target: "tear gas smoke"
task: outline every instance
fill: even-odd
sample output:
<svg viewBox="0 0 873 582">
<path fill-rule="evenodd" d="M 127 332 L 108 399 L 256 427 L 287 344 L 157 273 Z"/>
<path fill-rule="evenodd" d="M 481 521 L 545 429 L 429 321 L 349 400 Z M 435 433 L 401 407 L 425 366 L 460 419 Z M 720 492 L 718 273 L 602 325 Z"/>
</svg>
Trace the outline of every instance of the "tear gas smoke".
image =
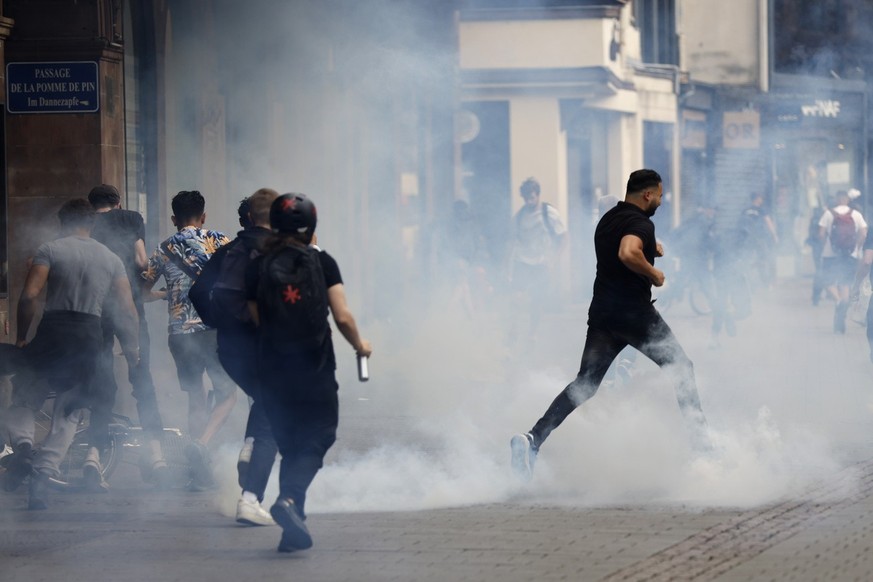
<svg viewBox="0 0 873 582">
<path fill-rule="evenodd" d="M 262 186 L 309 193 L 320 207 L 319 243 L 339 260 L 350 301 L 365 335 L 374 341 L 373 380 L 358 385 L 346 346 L 337 340 L 342 405 L 339 440 L 310 491 L 310 512 L 396 510 L 508 501 L 563 503 L 583 505 L 622 504 L 755 505 L 793 496 L 802 497 L 807 488 L 845 464 L 869 427 L 867 403 L 859 385 L 834 384 L 815 362 L 845 355 L 855 367 L 862 339 L 854 333 L 841 352 L 827 333 L 827 313 L 807 313 L 801 301 L 772 302 L 780 294 L 759 294 L 752 318 L 741 323 L 739 335 L 718 351 L 706 350 L 710 320 L 679 313 L 665 316 L 695 364 L 697 382 L 718 452 L 711 458 L 697 458 L 689 448 L 668 376 L 640 357 L 630 383 L 606 385 L 555 432 L 541 452 L 532 486 L 523 489 L 512 480 L 508 465 L 509 435 L 529 428 L 574 375 L 584 339 L 586 305 L 575 305 L 561 318 L 553 317 L 545 323 L 538 343 L 511 350 L 504 346 L 506 315 L 511 311 L 497 282 L 473 322 L 452 307 L 438 271 L 431 286 L 411 284 L 422 262 L 420 239 L 428 219 L 418 189 L 402 200 L 409 215 L 397 216 L 397 181 L 418 153 L 405 133 L 417 131 L 429 106 L 453 108 L 452 54 L 425 33 L 433 12 L 416 13 L 415 3 L 351 3 L 334 16 L 315 8 L 318 3 L 261 3 L 271 10 L 233 10 L 234 19 L 218 19 L 214 33 L 247 39 L 222 56 L 220 91 L 226 117 L 229 191 L 224 198 L 208 198 L 207 211 L 220 229 L 235 231 L 235 201 Z M 181 123 L 170 137 L 179 153 L 170 167 L 170 190 L 188 185 L 191 157 L 186 148 L 197 136 Z M 192 21 L 174 20 L 178 54 L 196 63 L 204 48 L 181 31 L 199 31 Z M 236 451 L 231 445 L 216 466 L 227 481 L 221 507 L 237 496 L 233 467 Z M 200 94 L 199 78 L 178 72 L 180 102 Z M 366 443 L 352 442 L 348 428 L 369 435 Z M 373 296 L 367 296 L 365 281 L 375 281 Z M 451 200 L 436 188 L 432 200 Z M 423 171 L 415 182 L 424 191 Z M 789 279 L 802 292 L 803 280 Z M 729 188 L 722 196 L 736 200 Z"/>
</svg>

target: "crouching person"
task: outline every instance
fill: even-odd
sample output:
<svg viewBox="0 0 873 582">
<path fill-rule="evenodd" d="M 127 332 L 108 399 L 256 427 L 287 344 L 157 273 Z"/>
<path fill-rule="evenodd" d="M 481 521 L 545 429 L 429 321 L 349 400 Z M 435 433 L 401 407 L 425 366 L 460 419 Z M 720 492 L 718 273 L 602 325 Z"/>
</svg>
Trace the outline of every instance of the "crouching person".
<svg viewBox="0 0 873 582">
<path fill-rule="evenodd" d="M 335 376 L 336 363 L 330 328 L 327 319 L 329 309 L 340 332 L 359 355 L 370 356 L 371 344 L 360 337 L 353 315 L 348 308 L 339 267 L 331 256 L 311 245 L 316 225 L 316 207 L 306 195 L 293 193 L 280 196 L 270 206 L 270 222 L 274 234 L 265 246 L 265 254 L 249 265 L 246 277 L 246 293 L 253 319 L 258 324 L 258 355 L 263 403 L 281 456 L 278 499 L 271 509 L 271 515 L 284 530 L 277 550 L 287 552 L 310 548 L 313 542 L 305 523 L 304 507 L 307 489 L 323 464 L 324 456 L 335 441 L 338 421 L 338 386 Z"/>
<path fill-rule="evenodd" d="M 14 379 L 14 399 L 7 428 L 15 456 L 9 463 L 4 485 L 7 490 L 14 490 L 26 477 L 30 476 L 28 509 L 45 509 L 47 488 L 50 478 L 58 476 L 60 463 L 66 454 L 85 408 L 94 404 L 92 390 L 103 338 L 101 323 L 105 301 L 110 296 L 117 307 L 111 315 L 129 366 L 134 369 L 139 363 L 138 318 L 126 272 L 120 259 L 107 248 L 89 237 L 96 214 L 87 200 L 74 198 L 60 208 L 58 215 L 63 233 L 62 237 L 39 246 L 26 277 L 17 312 L 17 346 L 22 347 L 23 361 Z M 51 429 L 38 452 L 33 453 L 34 411 L 40 408 L 50 389 L 56 392 Z M 27 337 L 37 313 L 38 296 L 46 288 L 44 312 L 34 338 L 28 344 Z"/>
</svg>

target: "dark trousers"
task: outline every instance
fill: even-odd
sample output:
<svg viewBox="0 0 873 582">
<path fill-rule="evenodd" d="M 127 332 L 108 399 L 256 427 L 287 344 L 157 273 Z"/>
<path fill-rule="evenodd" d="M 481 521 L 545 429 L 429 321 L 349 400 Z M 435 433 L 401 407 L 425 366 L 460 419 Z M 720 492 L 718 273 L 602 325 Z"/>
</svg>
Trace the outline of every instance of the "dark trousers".
<svg viewBox="0 0 873 582">
<path fill-rule="evenodd" d="M 535 446 L 539 447 L 556 427 L 560 425 L 569 414 L 595 394 L 609 366 L 621 350 L 630 345 L 648 357 L 662 368 L 669 367 L 677 374 L 676 392 L 678 403 L 691 431 L 695 443 L 705 447 L 705 433 L 706 425 L 694 379 L 693 365 L 676 339 L 672 331 L 652 305 L 639 310 L 632 310 L 589 319 L 589 325 L 579 371 L 576 378 L 558 395 L 531 431 Z"/>
<path fill-rule="evenodd" d="M 116 333 L 115 327 L 110 317 L 104 317 L 102 321 L 103 338 L 95 380 L 95 391 L 98 396 L 92 408 L 90 431 L 91 444 L 103 450 L 107 447 L 109 436 L 108 427 L 110 422 L 118 387 L 114 376 L 114 356 L 113 352 Z M 140 365 L 129 370 L 128 377 L 131 384 L 140 423 L 149 438 L 160 438 L 163 430 L 163 424 L 157 401 L 156 391 L 150 369 L 150 336 L 142 304 L 136 304 L 139 317 L 139 327 Z"/>
<path fill-rule="evenodd" d="M 245 436 L 254 439 L 251 458 L 243 483 L 243 489 L 256 494 L 262 502 L 265 491 L 278 449 L 263 402 L 258 371 L 258 340 L 256 332 L 218 330 L 218 358 L 228 375 L 252 400 L 247 422 Z"/>
<path fill-rule="evenodd" d="M 323 464 L 324 457 L 336 439 L 339 409 L 338 400 L 338 387 L 333 369 L 316 372 L 303 372 L 283 366 L 280 358 L 262 358 L 263 393 L 262 398 L 282 458 L 280 466 L 280 497 L 292 499 L 299 510 L 303 514 L 307 489 Z"/>
<path fill-rule="evenodd" d="M 69 311 L 51 311 L 45 313 L 31 342 L 21 350 L 16 374 L 13 378 L 13 404 L 37 409 L 42 405 L 48 392 L 52 390 L 59 393 L 78 388 L 80 395 L 74 404 L 76 409 L 91 406 L 96 398 L 93 392 L 94 378 L 96 371 L 96 355 L 99 350 L 101 333 L 99 316 Z M 73 408 L 64 412 L 69 413 Z"/>
</svg>

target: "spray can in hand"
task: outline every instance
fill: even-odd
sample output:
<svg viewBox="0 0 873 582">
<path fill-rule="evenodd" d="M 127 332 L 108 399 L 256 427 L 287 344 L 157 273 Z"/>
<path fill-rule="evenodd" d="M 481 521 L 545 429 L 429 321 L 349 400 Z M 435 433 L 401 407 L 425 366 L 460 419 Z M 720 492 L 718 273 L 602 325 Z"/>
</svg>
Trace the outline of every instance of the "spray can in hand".
<svg viewBox="0 0 873 582">
<path fill-rule="evenodd" d="M 364 355 L 358 354 L 357 357 L 357 361 L 358 377 L 360 382 L 365 382 L 369 380 L 368 357 Z"/>
</svg>

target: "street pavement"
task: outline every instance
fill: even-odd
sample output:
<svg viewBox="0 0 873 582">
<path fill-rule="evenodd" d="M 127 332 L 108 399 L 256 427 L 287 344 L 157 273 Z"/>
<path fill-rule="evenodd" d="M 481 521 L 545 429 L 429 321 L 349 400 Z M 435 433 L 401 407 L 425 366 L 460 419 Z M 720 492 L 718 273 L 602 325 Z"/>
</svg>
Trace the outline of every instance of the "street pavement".
<svg viewBox="0 0 873 582">
<path fill-rule="evenodd" d="M 237 447 L 232 437 L 215 453 L 223 487 L 215 492 L 156 491 L 140 480 L 134 463 L 125 463 L 113 478 L 110 494 L 57 493 L 47 511 L 26 511 L 24 491 L 0 495 L 0 581 L 284 580 L 317 581 L 739 580 L 873 580 L 873 400 L 870 363 L 863 326 L 853 322 L 844 336 L 831 332 L 832 303 L 809 305 L 809 278 L 781 279 L 773 289 L 757 291 L 754 315 L 739 323 L 738 335 L 711 342 L 708 317 L 694 315 L 686 306 L 673 306 L 665 316 L 694 362 L 702 400 L 714 432 L 716 450 L 711 457 L 698 458 L 683 444 L 678 412 L 664 373 L 640 357 L 629 380 L 611 379 L 596 397 L 557 429 L 543 449 L 534 480 L 525 486 L 513 482 L 508 465 L 510 434 L 527 429 L 575 372 L 584 332 L 584 309 L 576 306 L 550 313 L 536 341 L 506 350 L 494 346 L 497 362 L 481 362 L 465 344 L 451 352 L 453 341 L 417 338 L 426 354 L 441 346 L 452 358 L 433 363 L 417 358 L 414 348 L 384 336 L 371 363 L 371 383 L 354 384 L 351 356 L 341 360 L 342 412 L 339 439 L 311 490 L 308 524 L 316 544 L 311 550 L 289 554 L 277 553 L 278 527 L 239 527 L 231 517 L 235 500 L 233 457 Z M 484 345 L 495 323 L 486 317 L 477 324 Z M 239 431 L 243 411 L 239 405 L 226 432 Z M 160 394 L 162 405 L 179 400 L 169 392 Z M 179 417 L 178 408 L 165 407 L 169 418 Z"/>
</svg>

